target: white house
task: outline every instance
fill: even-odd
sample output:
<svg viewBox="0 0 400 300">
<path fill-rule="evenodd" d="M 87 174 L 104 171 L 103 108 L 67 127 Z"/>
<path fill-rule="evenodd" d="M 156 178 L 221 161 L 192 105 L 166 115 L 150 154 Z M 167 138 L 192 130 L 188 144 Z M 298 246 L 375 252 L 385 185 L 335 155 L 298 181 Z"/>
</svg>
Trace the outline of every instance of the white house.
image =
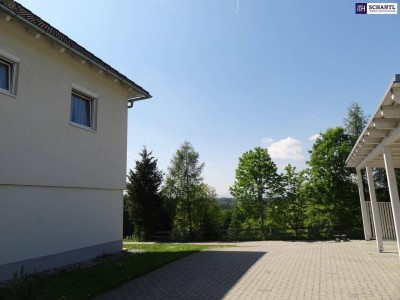
<svg viewBox="0 0 400 300">
<path fill-rule="evenodd" d="M 103 254 L 121 251 L 122 244 L 123 191 L 126 187 L 127 107 L 132 105 L 133 101 L 150 98 L 150 94 L 145 90 L 21 5 L 11 0 L 0 0 L 0 280 L 8 278 L 23 265 L 27 271 L 38 271 L 87 259 Z"/>
</svg>

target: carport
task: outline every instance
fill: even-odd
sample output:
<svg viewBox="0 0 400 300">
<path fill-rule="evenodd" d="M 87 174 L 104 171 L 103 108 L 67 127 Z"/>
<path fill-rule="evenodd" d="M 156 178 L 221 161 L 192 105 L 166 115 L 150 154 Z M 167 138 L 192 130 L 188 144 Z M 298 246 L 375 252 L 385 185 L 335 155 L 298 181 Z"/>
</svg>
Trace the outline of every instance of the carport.
<svg viewBox="0 0 400 300">
<path fill-rule="evenodd" d="M 363 222 L 365 239 L 369 241 L 374 234 L 377 243 L 377 247 L 380 252 L 384 251 L 383 240 L 382 222 L 383 216 L 376 199 L 374 178 L 373 177 L 374 168 L 385 168 L 388 183 L 393 220 L 399 254 L 400 254 L 400 241 L 399 237 L 400 229 L 400 207 L 399 196 L 395 172 L 395 168 L 400 168 L 400 75 L 396 74 L 390 83 L 380 102 L 357 141 L 346 161 L 347 166 L 356 168 L 357 178 Z M 362 171 L 365 167 L 370 198 L 366 201 L 363 189 Z M 369 199 L 372 215 L 370 219 L 367 204 Z"/>
</svg>

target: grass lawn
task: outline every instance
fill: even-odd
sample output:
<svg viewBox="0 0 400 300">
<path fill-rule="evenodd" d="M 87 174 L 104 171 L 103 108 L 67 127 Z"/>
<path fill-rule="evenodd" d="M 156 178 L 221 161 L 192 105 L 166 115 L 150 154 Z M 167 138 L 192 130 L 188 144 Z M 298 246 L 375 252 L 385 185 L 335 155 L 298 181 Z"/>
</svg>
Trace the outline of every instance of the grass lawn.
<svg viewBox="0 0 400 300">
<path fill-rule="evenodd" d="M 106 292 L 121 285 L 162 266 L 189 254 L 211 248 L 226 247 L 230 245 L 207 245 L 185 244 L 142 244 L 124 245 L 125 248 L 142 250 L 143 252 L 128 256 L 117 256 L 97 265 L 83 269 L 62 272 L 45 278 L 43 280 L 44 287 L 41 299 L 88 299 Z M 11 288 L 0 290 L 0 299 L 11 299 Z"/>
</svg>

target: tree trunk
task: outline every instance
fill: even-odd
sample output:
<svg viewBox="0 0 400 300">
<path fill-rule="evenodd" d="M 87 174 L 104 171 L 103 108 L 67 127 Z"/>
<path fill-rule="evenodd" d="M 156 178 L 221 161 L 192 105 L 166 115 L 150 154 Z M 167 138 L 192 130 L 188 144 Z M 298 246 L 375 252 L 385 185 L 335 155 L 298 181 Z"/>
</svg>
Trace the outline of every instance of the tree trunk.
<svg viewBox="0 0 400 300">
<path fill-rule="evenodd" d="M 192 215 L 192 209 L 189 197 L 188 199 L 188 212 L 189 224 L 189 228 L 190 238 L 192 241 L 193 237 L 193 232 Z"/>
<path fill-rule="evenodd" d="M 187 194 L 188 210 L 189 228 L 190 239 L 193 240 L 193 232 L 192 215 L 192 211 L 190 195 L 189 190 L 189 181 L 188 170 L 186 170 L 186 182 Z"/>
<path fill-rule="evenodd" d="M 261 226 L 261 230 L 265 229 L 264 228 L 264 210 L 262 198 L 262 192 L 260 191 L 259 190 L 258 197 L 260 208 L 260 212 Z"/>
<path fill-rule="evenodd" d="M 261 230 L 265 229 L 264 228 L 264 215 L 263 210 L 262 208 L 260 212 L 261 222 Z"/>
</svg>

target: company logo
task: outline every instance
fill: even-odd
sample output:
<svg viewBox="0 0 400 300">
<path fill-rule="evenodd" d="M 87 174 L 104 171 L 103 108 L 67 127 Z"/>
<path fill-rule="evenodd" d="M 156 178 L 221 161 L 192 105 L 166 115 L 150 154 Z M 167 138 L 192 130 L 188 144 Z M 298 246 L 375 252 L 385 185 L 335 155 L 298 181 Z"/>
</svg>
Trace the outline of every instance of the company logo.
<svg viewBox="0 0 400 300">
<path fill-rule="evenodd" d="M 367 14 L 367 3 L 356 3 L 355 8 L 355 13 L 358 14 Z"/>
<path fill-rule="evenodd" d="M 355 6 L 355 13 L 358 14 L 397 14 L 397 3 L 356 3 Z"/>
</svg>

